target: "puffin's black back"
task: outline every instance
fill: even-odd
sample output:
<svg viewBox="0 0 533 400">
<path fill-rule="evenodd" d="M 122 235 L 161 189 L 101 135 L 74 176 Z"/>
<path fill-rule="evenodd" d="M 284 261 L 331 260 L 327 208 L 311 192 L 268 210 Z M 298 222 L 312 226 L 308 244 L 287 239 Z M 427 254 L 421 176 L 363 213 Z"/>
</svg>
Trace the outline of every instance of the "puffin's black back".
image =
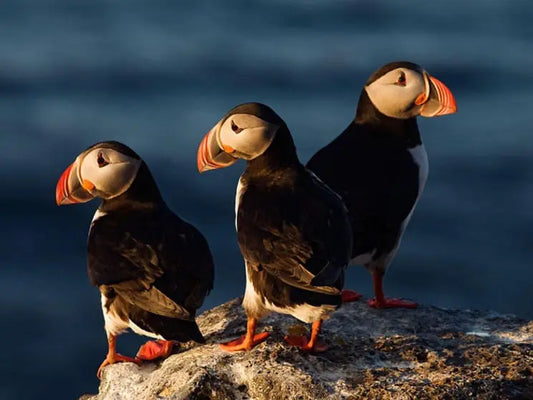
<svg viewBox="0 0 533 400">
<path fill-rule="evenodd" d="M 214 277 L 213 260 L 206 240 L 194 227 L 182 220 L 165 207 L 157 210 L 128 212 L 115 211 L 96 220 L 92 225 L 88 245 L 88 273 L 92 284 L 98 286 L 103 284 L 110 285 L 130 280 L 146 280 L 154 278 L 154 285 L 166 295 L 192 312 L 202 305 L 204 296 L 212 289 Z M 198 287 L 202 288 L 198 294 Z"/>
<path fill-rule="evenodd" d="M 422 143 L 415 118 L 407 119 L 388 118 L 377 110 L 363 89 L 360 99 L 355 120 L 333 141 L 315 154 L 306 166 L 342 197 L 348 209 L 354 237 L 352 257 L 377 249 L 374 258 L 393 249 L 401 233 L 400 226 L 412 209 L 418 196 L 418 168 L 408 150 Z M 390 70 L 398 67 L 391 63 Z M 372 76 L 369 81 L 378 77 Z M 381 75 L 387 72 L 379 71 Z"/>
<path fill-rule="evenodd" d="M 237 218 L 239 246 L 244 257 L 251 266 L 251 278 L 257 291 L 265 299 L 279 307 L 305 303 L 318 306 L 324 304 L 340 305 L 340 296 L 314 292 L 287 282 L 297 281 L 302 266 L 316 276 L 328 265 L 335 271 L 329 285 L 338 289 L 343 288 L 344 268 L 349 260 L 351 244 L 351 232 L 342 202 L 337 195 L 311 175 L 298 161 L 294 145 L 288 130 L 284 123 L 268 150 L 261 156 L 249 162 L 246 170 L 241 178 L 241 183 L 246 188 L 239 202 Z"/>
<path fill-rule="evenodd" d="M 109 298 L 121 297 L 121 290 L 143 291 L 153 286 L 173 301 L 186 309 L 193 317 L 213 286 L 214 276 L 213 260 L 207 242 L 198 230 L 181 219 L 166 206 L 146 165 L 143 163 L 135 180 L 128 191 L 116 198 L 104 201 L 99 209 L 104 214 L 92 223 L 88 243 L 88 273 L 92 284 L 106 290 L 105 296 Z M 132 321 L 143 329 L 160 334 L 167 339 L 204 341 L 194 321 L 172 318 L 158 314 L 157 298 L 150 304 L 137 307 L 128 303 L 124 310 Z"/>
</svg>

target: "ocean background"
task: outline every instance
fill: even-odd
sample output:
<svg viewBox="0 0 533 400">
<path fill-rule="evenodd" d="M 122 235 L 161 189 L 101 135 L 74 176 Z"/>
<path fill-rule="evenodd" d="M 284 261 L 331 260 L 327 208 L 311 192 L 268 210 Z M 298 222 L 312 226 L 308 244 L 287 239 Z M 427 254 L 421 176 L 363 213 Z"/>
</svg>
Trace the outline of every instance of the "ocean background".
<svg viewBox="0 0 533 400">
<path fill-rule="evenodd" d="M 86 236 L 97 202 L 60 208 L 55 205 L 55 185 L 61 173 L 81 151 L 95 142 L 113 139 L 128 144 L 147 161 L 169 206 L 200 229 L 208 239 L 216 261 L 216 287 L 205 303 L 206 309 L 244 293 L 244 271 L 234 232 L 234 191 L 244 163 L 200 176 L 196 169 L 196 148 L 203 135 L 234 105 L 254 100 L 271 105 L 286 121 L 293 134 L 302 163 L 341 132 L 353 117 L 362 86 L 373 70 L 390 61 L 407 60 L 419 63 L 451 89 L 457 99 L 458 114 L 418 121 L 431 163 L 427 186 L 404 237 L 403 244 L 385 280 L 385 293 L 443 307 L 491 310 L 533 319 L 532 291 L 533 287 L 533 8 L 530 1 L 480 0 L 443 2 L 295 0 L 216 1 L 54 0 L 7 0 L 0 5 L 0 318 L 1 330 L 0 399 L 76 399 L 80 394 L 97 392 L 96 371 L 107 350 L 98 290 L 89 284 L 86 274 Z M 360 266 L 349 269 L 347 286 L 372 296 L 370 275 Z M 118 340 L 119 351 L 132 356 L 144 339 L 128 333 Z"/>
</svg>

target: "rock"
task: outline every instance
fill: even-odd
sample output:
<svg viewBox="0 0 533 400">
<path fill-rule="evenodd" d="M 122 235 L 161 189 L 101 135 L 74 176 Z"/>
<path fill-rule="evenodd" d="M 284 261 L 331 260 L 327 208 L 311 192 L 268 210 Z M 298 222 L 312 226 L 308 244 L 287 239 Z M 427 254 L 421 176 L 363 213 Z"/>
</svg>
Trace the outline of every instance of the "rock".
<svg viewBox="0 0 533 400">
<path fill-rule="evenodd" d="M 84 396 L 84 400 L 154 399 L 355 399 L 533 399 L 533 323 L 490 312 L 448 310 L 427 306 L 412 310 L 401 309 L 373 310 L 362 301 L 346 304 L 324 324 L 322 339 L 331 346 L 327 352 L 315 355 L 304 353 L 285 344 L 283 335 L 300 322 L 288 316 L 273 314 L 261 322 L 259 330 L 272 332 L 266 342 L 247 353 L 224 353 L 216 344 L 244 334 L 246 318 L 237 298 L 204 313 L 198 319 L 200 328 L 208 340 L 208 345 L 183 345 L 179 351 L 160 363 L 147 363 L 140 367 L 128 362 L 105 367 L 98 395 Z"/>
</svg>

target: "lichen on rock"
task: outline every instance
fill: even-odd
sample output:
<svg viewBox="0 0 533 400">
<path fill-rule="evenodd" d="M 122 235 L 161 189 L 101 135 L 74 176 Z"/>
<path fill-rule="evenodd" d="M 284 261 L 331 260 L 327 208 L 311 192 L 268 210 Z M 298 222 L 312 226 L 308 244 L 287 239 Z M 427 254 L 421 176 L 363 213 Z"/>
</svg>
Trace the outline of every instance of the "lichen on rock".
<svg viewBox="0 0 533 400">
<path fill-rule="evenodd" d="M 398 309 L 380 310 L 371 309 L 362 301 L 346 304 L 323 324 L 322 338 L 330 347 L 328 352 L 312 355 L 286 345 L 282 337 L 291 329 L 301 330 L 298 321 L 288 316 L 273 314 L 260 323 L 259 331 L 268 330 L 272 336 L 248 353 L 224 353 L 216 344 L 244 334 L 246 319 L 238 298 L 203 313 L 197 320 L 208 341 L 207 345 L 183 345 L 177 353 L 158 363 L 147 363 L 139 367 L 131 363 L 116 364 L 105 368 L 98 395 L 85 395 L 83 400 L 160 399 L 176 400 L 225 399 L 351 399 L 533 399 L 533 322 L 489 312 L 448 310 L 424 305 L 415 310 Z"/>
</svg>

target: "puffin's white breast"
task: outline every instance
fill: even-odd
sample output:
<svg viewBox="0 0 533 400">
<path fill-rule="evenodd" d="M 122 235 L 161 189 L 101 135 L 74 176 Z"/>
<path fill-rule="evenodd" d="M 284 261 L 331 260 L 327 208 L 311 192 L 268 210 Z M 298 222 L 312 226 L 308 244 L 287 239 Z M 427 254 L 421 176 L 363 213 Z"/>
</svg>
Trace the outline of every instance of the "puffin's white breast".
<svg viewBox="0 0 533 400">
<path fill-rule="evenodd" d="M 95 213 L 91 222 L 91 224 L 93 223 L 100 218 L 106 215 L 107 213 L 104 212 L 99 209 L 97 209 Z"/>
<path fill-rule="evenodd" d="M 239 206 L 242 196 L 244 193 L 246 189 L 246 187 L 243 181 L 242 177 L 240 177 L 238 183 L 236 191 L 235 206 L 235 227 L 238 232 L 238 214 Z"/>
</svg>

